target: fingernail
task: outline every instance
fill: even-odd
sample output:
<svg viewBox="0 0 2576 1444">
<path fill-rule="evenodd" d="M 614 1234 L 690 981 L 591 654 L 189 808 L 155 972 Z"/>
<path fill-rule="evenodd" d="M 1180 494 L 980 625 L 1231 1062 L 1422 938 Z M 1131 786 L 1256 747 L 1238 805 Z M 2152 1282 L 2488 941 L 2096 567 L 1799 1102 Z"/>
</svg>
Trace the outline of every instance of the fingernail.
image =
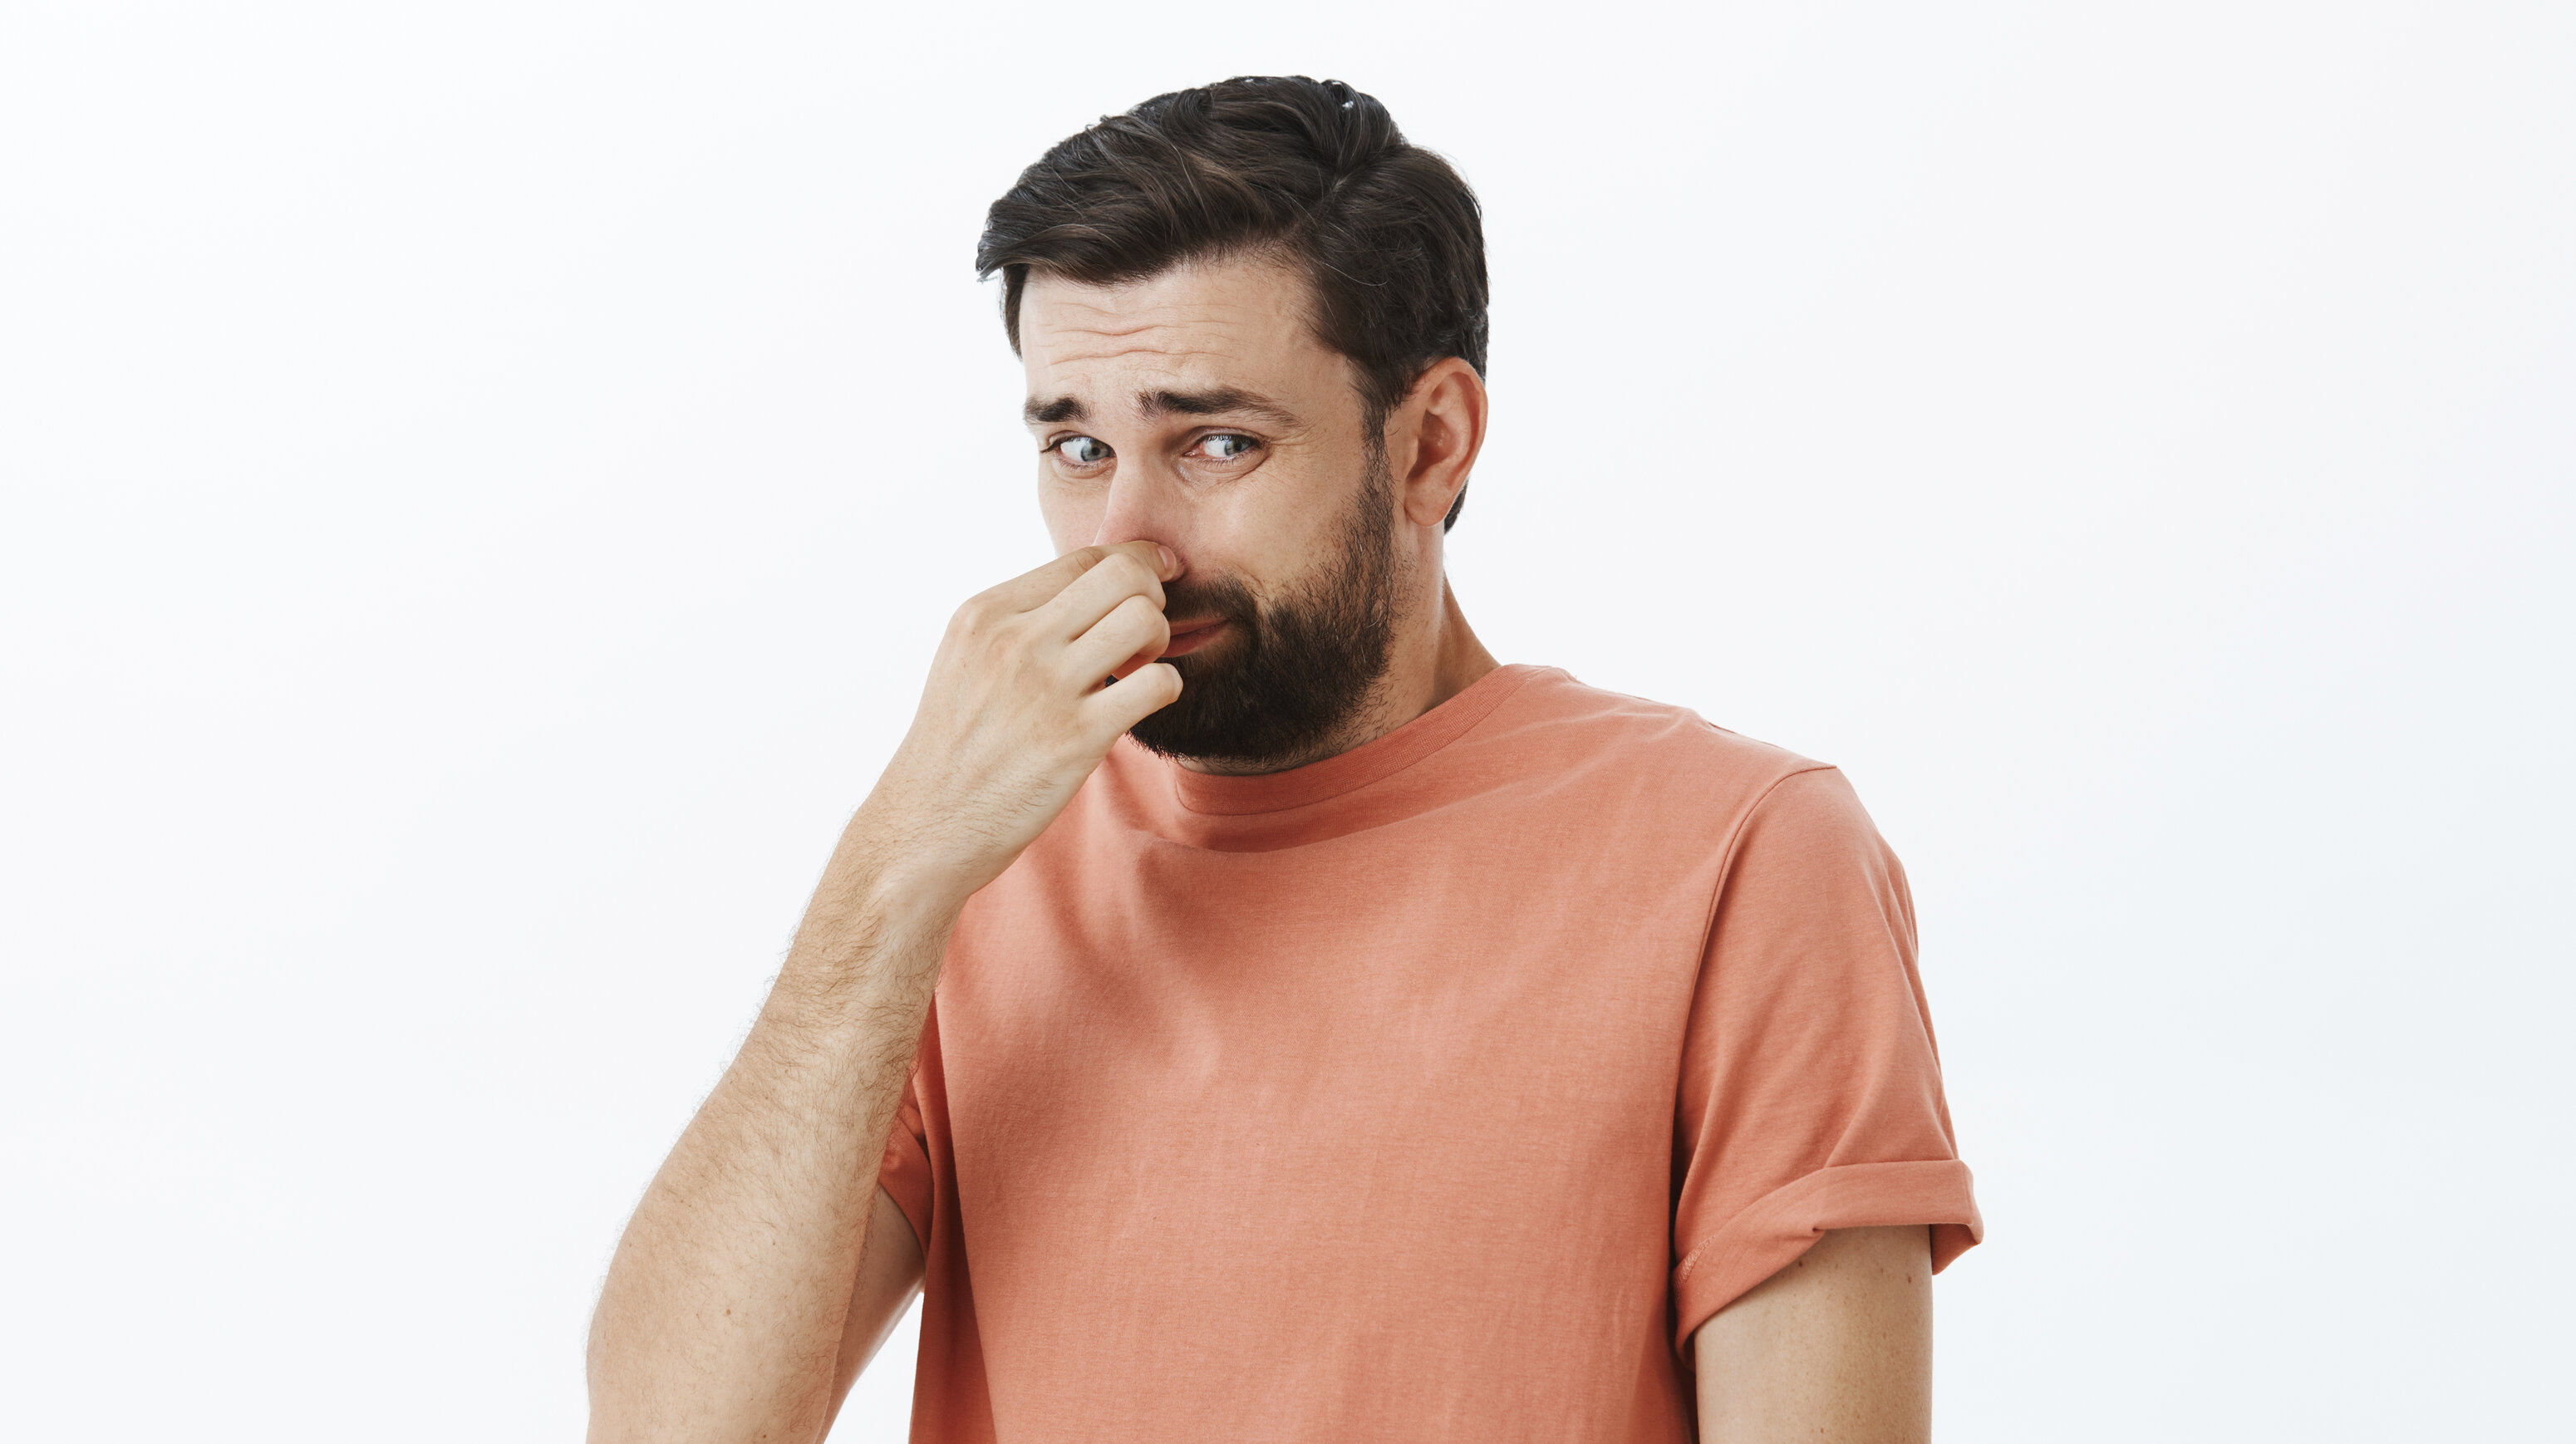
<svg viewBox="0 0 2576 1444">
<path fill-rule="evenodd" d="M 1179 558 L 1170 548 L 1157 544 L 1163 570 L 1167 576 L 1177 572 L 1179 565 Z"/>
</svg>

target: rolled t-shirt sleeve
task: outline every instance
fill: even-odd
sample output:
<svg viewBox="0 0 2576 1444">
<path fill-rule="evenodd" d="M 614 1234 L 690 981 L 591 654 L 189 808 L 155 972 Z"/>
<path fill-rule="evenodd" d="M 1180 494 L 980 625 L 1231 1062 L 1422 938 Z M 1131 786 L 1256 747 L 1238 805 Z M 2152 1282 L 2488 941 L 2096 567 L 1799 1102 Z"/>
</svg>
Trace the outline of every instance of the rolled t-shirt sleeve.
<svg viewBox="0 0 2576 1444">
<path fill-rule="evenodd" d="M 1901 868 L 1838 770 L 1819 768 L 1784 777 L 1756 804 L 1737 836 L 1720 883 L 1684 1046 L 1676 1124 L 1678 1190 L 1673 1229 L 1676 1346 L 1684 1346 L 1700 1323 L 1801 1255 L 1828 1228 L 1929 1224 L 1936 1272 L 1977 1241 L 1982 1231 L 1966 1166 L 1958 1160 L 1916 956 L 1912 907 Z"/>
</svg>

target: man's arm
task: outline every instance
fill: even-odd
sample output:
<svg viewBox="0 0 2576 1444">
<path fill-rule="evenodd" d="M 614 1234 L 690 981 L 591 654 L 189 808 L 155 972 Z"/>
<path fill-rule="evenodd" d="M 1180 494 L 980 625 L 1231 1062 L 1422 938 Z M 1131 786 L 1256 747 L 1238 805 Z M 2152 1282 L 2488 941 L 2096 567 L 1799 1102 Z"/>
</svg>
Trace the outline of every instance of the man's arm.
<svg viewBox="0 0 2576 1444">
<path fill-rule="evenodd" d="M 1712 1444 L 1925 1444 L 1930 1434 L 1931 1334 L 1931 1265 L 1929 1228 L 1909 1226 L 1831 1230 L 1794 1262 L 1710 1318 L 1694 1334 L 1700 1437 Z"/>
<path fill-rule="evenodd" d="M 818 1439 L 838 1399 L 837 1378 L 872 1232 L 887 1260 L 876 1168 L 919 1043 L 949 932 L 965 902 L 1043 832 L 1128 726 L 1178 697 L 1178 672 L 1154 661 L 1169 643 L 1160 582 L 1178 566 L 1151 542 L 1081 550 L 969 601 L 950 624 L 907 739 L 842 836 L 749 1037 L 648 1188 L 618 1247 L 594 1318 L 588 1354 L 593 1441 Z"/>
<path fill-rule="evenodd" d="M 898 1204 L 881 1186 L 876 1191 L 864 1250 L 849 1305 L 833 1383 L 826 1432 L 861 1372 L 870 1363 L 923 1283 L 925 1260 L 921 1244 Z"/>
</svg>

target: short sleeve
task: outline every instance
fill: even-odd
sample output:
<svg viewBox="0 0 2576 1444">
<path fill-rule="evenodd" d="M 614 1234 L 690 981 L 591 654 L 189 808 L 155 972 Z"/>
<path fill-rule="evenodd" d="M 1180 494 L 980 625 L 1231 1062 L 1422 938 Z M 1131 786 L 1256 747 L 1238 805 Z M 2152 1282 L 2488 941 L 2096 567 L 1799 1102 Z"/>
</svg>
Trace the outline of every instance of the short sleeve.
<svg viewBox="0 0 2576 1444">
<path fill-rule="evenodd" d="M 922 1077 L 917 1068 L 907 1083 L 881 1158 L 878 1182 L 906 1216 L 920 1245 L 927 1252 L 934 1202 L 934 1185 L 928 1152 L 927 1134 L 918 1095 Z"/>
<path fill-rule="evenodd" d="M 1673 1234 L 1677 1348 L 1712 1315 L 1797 1258 L 1828 1228 L 1917 1224 L 1932 1226 L 1932 1265 L 1936 1272 L 1982 1237 L 1968 1170 L 1957 1155 L 1916 955 L 1911 901 L 1901 869 L 1839 771 L 1818 767 L 1776 783 L 1739 829 L 1720 882 L 1687 1030 L 1676 1119 L 1677 1192 Z"/>
</svg>

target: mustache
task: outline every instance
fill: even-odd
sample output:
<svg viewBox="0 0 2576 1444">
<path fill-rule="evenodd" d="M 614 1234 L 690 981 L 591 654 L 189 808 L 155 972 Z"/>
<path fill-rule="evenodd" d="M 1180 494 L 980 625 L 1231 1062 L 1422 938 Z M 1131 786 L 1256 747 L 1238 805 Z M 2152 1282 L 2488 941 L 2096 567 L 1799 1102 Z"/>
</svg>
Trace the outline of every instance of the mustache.
<svg viewBox="0 0 2576 1444">
<path fill-rule="evenodd" d="M 1217 575 L 1207 577 L 1189 576 L 1164 584 L 1165 604 L 1163 610 L 1166 617 L 1178 621 L 1222 620 L 1240 623 L 1256 623 L 1262 613 L 1259 599 L 1249 586 L 1233 576 Z"/>
</svg>

